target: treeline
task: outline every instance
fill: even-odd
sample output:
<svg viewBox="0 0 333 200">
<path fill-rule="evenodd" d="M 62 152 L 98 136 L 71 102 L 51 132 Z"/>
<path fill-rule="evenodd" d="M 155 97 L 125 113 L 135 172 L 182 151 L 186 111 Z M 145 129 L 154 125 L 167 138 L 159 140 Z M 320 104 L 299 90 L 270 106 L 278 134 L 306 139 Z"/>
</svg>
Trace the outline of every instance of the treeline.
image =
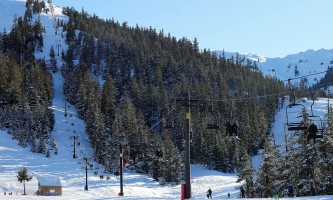
<svg viewBox="0 0 333 200">
<path fill-rule="evenodd" d="M 233 172 L 239 167 L 243 157 L 256 154 L 263 146 L 279 103 L 278 96 L 285 91 L 283 83 L 273 78 L 263 76 L 254 63 L 246 60 L 238 55 L 233 58 L 218 56 L 206 49 L 200 51 L 197 39 L 192 42 L 185 38 L 177 39 L 169 34 L 165 35 L 162 31 L 158 33 L 152 28 L 129 27 L 125 22 L 121 25 L 113 20 L 102 20 L 83 11 L 80 13 L 71 8 L 65 8 L 64 13 L 69 16 L 69 21 L 63 27 L 67 31 L 66 38 L 69 48 L 64 58 L 67 64 L 62 67 L 62 73 L 65 78 L 64 92 L 70 102 L 76 105 L 82 118 L 86 120 L 86 129 L 95 150 L 95 159 L 106 165 L 109 170 L 114 171 L 118 168 L 117 150 L 120 143 L 124 143 L 125 157 L 136 170 L 151 174 L 155 178 L 163 182 L 178 182 L 181 177 L 185 110 L 175 99 L 188 97 L 205 100 L 200 105 L 191 107 L 192 118 L 191 159 L 193 163 L 205 164 L 211 168 L 227 172 Z M 239 139 L 226 139 L 224 124 L 228 121 L 239 123 Z M 205 126 L 213 121 L 220 125 L 220 130 L 207 130 Z M 163 152 L 162 157 L 156 152 Z"/>
<path fill-rule="evenodd" d="M 24 17 L 15 17 L 13 23 L 12 29 L 7 34 L 6 30 L 0 34 L 0 127 L 8 129 L 13 139 L 17 139 L 22 147 L 30 146 L 32 151 L 46 154 L 48 150 L 51 138 L 51 134 L 54 124 L 54 119 L 53 112 L 50 108 L 53 96 L 53 86 L 52 77 L 47 68 L 46 62 L 35 58 L 34 53 L 37 51 L 42 51 L 43 45 L 43 34 L 44 30 L 39 19 L 33 20 L 32 15 L 34 6 L 33 1 L 26 1 L 26 11 Z"/>
</svg>

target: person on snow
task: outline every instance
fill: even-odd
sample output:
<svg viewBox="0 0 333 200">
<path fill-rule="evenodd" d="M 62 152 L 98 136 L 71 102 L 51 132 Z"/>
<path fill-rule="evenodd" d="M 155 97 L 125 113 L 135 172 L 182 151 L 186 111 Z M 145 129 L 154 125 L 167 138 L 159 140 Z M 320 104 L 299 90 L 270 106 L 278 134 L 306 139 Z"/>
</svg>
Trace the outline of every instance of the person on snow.
<svg viewBox="0 0 333 200">
<path fill-rule="evenodd" d="M 279 198 L 279 192 L 278 188 L 275 188 L 273 191 L 273 196 L 275 199 L 276 200 L 280 199 Z"/>
<path fill-rule="evenodd" d="M 210 199 L 208 198 L 212 199 L 212 191 L 210 187 L 209 190 L 205 193 L 207 193 L 207 198 Z"/>
<path fill-rule="evenodd" d="M 241 192 L 241 198 L 245 198 L 245 191 L 243 187 L 241 186 L 240 190 Z"/>
<path fill-rule="evenodd" d="M 293 197 L 293 187 L 290 183 L 288 186 L 288 197 Z"/>
<path fill-rule="evenodd" d="M 306 133 L 308 133 L 307 138 L 308 143 L 309 141 L 309 140 L 313 139 L 314 143 L 316 142 L 316 134 L 318 130 L 316 125 L 313 123 L 311 123 L 308 128 L 305 132 Z"/>
</svg>

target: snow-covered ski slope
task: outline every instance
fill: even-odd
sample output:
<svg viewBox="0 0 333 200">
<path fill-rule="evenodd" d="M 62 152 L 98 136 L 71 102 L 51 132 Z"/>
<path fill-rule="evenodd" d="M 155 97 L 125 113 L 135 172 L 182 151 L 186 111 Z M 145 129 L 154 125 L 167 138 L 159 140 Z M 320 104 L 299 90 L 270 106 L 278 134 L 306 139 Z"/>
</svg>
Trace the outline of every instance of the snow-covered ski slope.
<svg viewBox="0 0 333 200">
<path fill-rule="evenodd" d="M 111 174 L 104 173 L 103 167 L 91 161 L 94 166 L 92 170 L 88 169 L 88 191 L 84 191 L 85 181 L 85 157 L 92 158 L 92 150 L 84 130 L 84 122 L 77 118 L 75 107 L 67 103 L 66 111 L 69 117 L 65 117 L 65 108 L 64 97 L 62 91 L 62 78 L 59 73 L 54 75 L 55 87 L 55 95 L 52 108 L 54 111 L 56 121 L 54 130 L 52 134 L 59 148 L 58 155 L 54 155 L 53 150 L 50 158 L 46 158 L 45 155 L 30 152 L 30 148 L 21 148 L 16 140 L 12 140 L 9 134 L 4 130 L 0 132 L 0 199 L 7 198 L 10 196 L 2 194 L 11 192 L 14 194 L 9 198 L 16 199 L 122 199 L 180 199 L 180 185 L 172 186 L 162 186 L 146 175 L 134 173 L 126 170 L 124 174 L 124 197 L 117 197 L 120 187 L 119 177 L 117 178 Z M 224 199 L 229 191 L 234 198 L 238 197 L 239 193 L 238 188 L 240 184 L 236 183 L 237 177 L 235 174 L 225 174 L 217 171 L 209 170 L 202 166 L 192 165 L 191 172 L 193 199 L 201 199 L 205 198 L 205 193 L 208 188 L 212 188 L 216 199 Z M 33 195 L 37 190 L 38 181 L 35 176 L 43 176 L 43 175 L 60 177 L 63 187 L 63 195 L 60 197 L 42 197 Z M 22 196 L 23 190 L 23 184 L 17 181 L 16 175 L 18 170 L 25 166 L 33 177 L 32 181 L 26 183 L 26 190 L 27 196 Z M 76 154 L 78 158 L 73 159 L 73 139 L 70 137 L 74 135 L 79 136 L 80 146 L 76 146 Z M 94 176 L 94 171 L 98 171 L 98 176 Z M 100 179 L 99 175 L 104 175 L 105 179 Z M 111 177 L 111 180 L 106 180 L 107 175 Z"/>
<path fill-rule="evenodd" d="M 59 72 L 53 75 L 55 94 L 51 109 L 53 109 L 55 116 L 55 126 L 51 136 L 55 139 L 58 149 L 58 155 L 54 155 L 54 150 L 51 150 L 51 157 L 47 159 L 45 155 L 31 152 L 29 147 L 25 148 L 21 148 L 16 140 L 12 140 L 10 135 L 4 130 L 0 130 L 0 199 L 134 199 L 180 199 L 180 185 L 172 186 L 162 186 L 148 176 L 125 170 L 124 177 L 124 197 L 118 197 L 119 187 L 119 179 L 110 174 L 104 173 L 103 167 L 92 161 L 93 167 L 88 170 L 88 181 L 89 191 L 84 191 L 85 181 L 85 162 L 83 158 L 92 158 L 92 150 L 85 131 L 84 122 L 77 117 L 76 110 L 72 105 L 67 104 L 66 109 L 69 117 L 65 117 L 65 105 L 64 96 L 62 90 L 63 79 Z M 226 174 L 205 168 L 204 166 L 192 165 L 191 170 L 192 192 L 192 199 L 206 199 L 205 195 L 208 188 L 213 189 L 213 199 L 227 199 L 227 193 L 231 193 L 231 199 L 238 198 L 240 183 L 236 183 L 237 177 L 235 174 Z M 43 36 L 44 38 L 44 45 L 43 52 L 36 52 L 36 57 L 48 60 L 51 46 L 53 46 L 57 54 L 57 50 L 67 49 L 64 39 L 65 33 L 60 29 L 55 31 L 55 22 L 58 18 L 67 21 L 68 17 L 61 15 L 61 9 L 56 7 L 52 7 L 52 12 L 39 14 L 41 21 L 46 31 Z M 0 0 L 0 29 L 8 31 L 11 29 L 14 17 L 24 16 L 25 6 L 25 0 Z M 61 181 L 63 188 L 63 195 L 60 197 L 48 197 L 34 196 L 38 186 L 37 176 L 42 176 L 45 175 L 58 177 Z M 31 181 L 26 183 L 26 196 L 22 196 L 23 190 L 23 184 L 17 180 L 17 172 L 23 167 L 27 167 L 29 174 L 34 177 Z M 73 135 L 78 136 L 77 142 L 80 142 L 80 146 L 76 146 L 76 154 L 78 158 L 73 159 Z M 294 199 L 333 199 L 330 195 L 320 197 L 296 198 Z M 278 114 L 275 127 L 281 126 L 279 118 L 283 119 L 282 114 Z M 60 58 L 57 56 L 58 66 L 62 65 Z M 104 179 L 100 179 L 99 175 L 104 174 Z M 94 171 L 98 171 L 98 176 L 94 176 Z M 112 178 L 109 180 L 105 179 L 108 175 Z M 34 20 L 38 17 L 34 15 Z M 8 195 L 3 195 L 5 191 Z M 13 195 L 9 196 L 10 191 Z"/>
<path fill-rule="evenodd" d="M 89 190 L 84 192 L 85 178 L 85 164 L 83 157 L 91 157 L 91 149 L 83 128 L 84 125 L 82 121 L 76 117 L 76 112 L 73 106 L 67 107 L 68 116 L 72 115 L 72 117 L 64 118 L 65 111 L 61 93 L 57 92 L 53 104 L 53 108 L 56 118 L 56 124 L 52 135 L 56 140 L 59 150 L 58 155 L 51 154 L 51 158 L 47 158 L 43 155 L 30 152 L 29 148 L 22 148 L 4 131 L 0 131 L 0 199 L 105 199 L 180 199 L 180 186 L 162 186 L 147 176 L 142 174 L 132 173 L 127 170 L 124 174 L 124 197 L 117 197 L 119 190 L 119 178 L 103 173 L 103 167 L 92 162 L 99 172 L 98 175 L 110 176 L 111 180 L 101 179 L 93 174 L 96 169 L 92 170 L 88 170 L 88 182 Z M 232 199 L 238 198 L 239 194 L 238 190 L 239 184 L 235 182 L 237 178 L 235 174 L 225 174 L 213 170 L 209 170 L 202 166 L 191 165 L 191 176 L 193 192 L 193 199 L 205 199 L 205 193 L 208 188 L 213 188 L 213 199 L 227 199 L 227 193 L 230 192 Z M 59 177 L 63 186 L 63 196 L 59 197 L 48 197 L 34 196 L 33 194 L 37 189 L 38 182 L 35 175 L 50 175 Z M 27 196 L 22 196 L 23 190 L 23 184 L 17 181 L 16 175 L 18 170 L 25 166 L 33 177 L 32 181 L 26 183 L 26 190 Z M 74 129 L 80 137 L 80 145 L 77 150 L 77 154 L 78 158 L 73 159 L 73 147 L 70 145 L 74 142 L 70 138 Z M 333 199 L 333 196 L 323 196 L 321 197 L 295 198 L 296 199 Z M 3 195 L 4 192 L 12 192 L 13 196 Z M 73 121 L 74 126 L 70 125 Z"/>
</svg>

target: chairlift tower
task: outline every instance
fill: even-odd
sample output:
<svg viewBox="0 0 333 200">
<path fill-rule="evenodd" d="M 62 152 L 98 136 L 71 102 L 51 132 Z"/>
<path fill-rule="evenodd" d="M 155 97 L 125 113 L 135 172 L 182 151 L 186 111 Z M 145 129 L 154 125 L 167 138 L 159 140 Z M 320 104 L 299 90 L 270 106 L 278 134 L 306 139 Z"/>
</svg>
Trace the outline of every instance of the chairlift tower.
<svg viewBox="0 0 333 200">
<path fill-rule="evenodd" d="M 188 96 L 188 103 L 186 116 L 185 131 L 185 180 L 186 184 L 185 187 L 186 188 L 185 192 L 185 198 L 187 199 L 191 198 L 191 192 L 190 173 L 190 135 L 191 125 L 190 121 L 191 117 L 191 111 L 190 107 L 191 103 L 190 96 Z"/>
<path fill-rule="evenodd" d="M 118 196 L 124 196 L 123 189 L 123 150 L 122 143 L 119 144 L 120 149 L 118 150 L 120 150 L 119 154 L 120 162 L 120 193 L 119 191 Z"/>
<path fill-rule="evenodd" d="M 191 131 L 191 106 L 201 106 L 204 104 L 210 103 L 210 104 L 215 101 L 219 101 L 220 100 L 202 99 L 191 99 L 190 95 L 189 93 L 187 98 L 175 98 L 175 99 L 177 103 L 178 101 L 177 106 L 186 106 L 185 125 L 184 139 L 185 141 L 185 199 L 190 199 L 191 197 L 191 186 L 190 177 L 191 173 L 190 168 L 190 151 Z M 219 120 L 215 119 L 216 120 L 209 124 L 207 124 L 207 129 L 220 129 L 219 124 Z M 215 111 L 211 110 L 213 114 L 213 112 Z"/>
<path fill-rule="evenodd" d="M 86 156 L 84 159 L 86 163 L 85 164 L 86 179 L 85 190 L 88 191 L 88 166 L 89 162 L 88 164 L 88 159 Z"/>
</svg>

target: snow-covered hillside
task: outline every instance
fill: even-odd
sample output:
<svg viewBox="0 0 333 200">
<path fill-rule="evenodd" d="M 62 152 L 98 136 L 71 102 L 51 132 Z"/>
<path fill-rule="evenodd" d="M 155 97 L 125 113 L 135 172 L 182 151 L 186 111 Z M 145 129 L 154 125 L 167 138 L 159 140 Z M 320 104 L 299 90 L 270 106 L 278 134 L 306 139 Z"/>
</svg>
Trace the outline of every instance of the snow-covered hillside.
<svg viewBox="0 0 333 200">
<path fill-rule="evenodd" d="M 73 105 L 67 103 L 65 109 L 65 98 L 62 91 L 63 79 L 60 72 L 53 74 L 54 88 L 54 96 L 51 107 L 55 116 L 55 125 L 51 136 L 56 142 L 58 149 L 57 155 L 52 149 L 50 159 L 42 154 L 32 153 L 29 148 L 21 148 L 16 140 L 12 140 L 6 130 L 0 130 L 0 199 L 100 199 L 180 199 L 180 185 L 174 185 L 161 186 L 149 176 L 125 169 L 124 178 L 124 197 L 118 196 L 120 182 L 119 178 L 105 172 L 102 166 L 92 160 L 93 151 L 85 131 L 85 122 L 77 117 L 77 112 Z M 191 165 L 192 199 L 205 199 L 208 188 L 213 189 L 213 199 L 227 199 L 227 193 L 231 193 L 231 199 L 239 198 L 239 187 L 241 183 L 236 183 L 237 178 L 236 174 L 227 174 L 208 169 L 203 166 Z M 35 52 L 36 57 L 48 60 L 51 46 L 55 48 L 59 68 L 62 63 L 59 53 L 62 49 L 66 52 L 65 35 L 61 28 L 57 30 L 55 24 L 58 19 L 68 21 L 67 17 L 61 14 L 61 9 L 55 6 L 47 5 L 51 12 L 34 15 L 34 19 L 40 18 L 46 32 L 43 34 L 44 42 L 43 52 Z M 316 63 L 322 67 L 328 64 L 333 54 L 328 52 L 325 59 L 315 57 L 315 52 L 309 52 L 308 56 L 301 57 L 304 62 L 300 62 L 301 56 L 287 56 L 289 61 L 274 60 L 254 55 L 247 55 L 249 59 L 260 61 L 259 65 L 262 71 L 269 74 L 275 69 L 276 75 L 283 79 L 288 79 L 283 75 L 291 75 L 284 70 L 292 70 L 297 61 L 301 76 L 310 70 L 306 67 Z M 15 16 L 23 16 L 25 9 L 25 0 L 0 0 L 0 29 L 10 30 Z M 59 177 L 63 187 L 63 197 L 47 197 L 33 196 L 37 189 L 38 182 L 36 177 L 45 175 Z M 33 179 L 26 183 L 26 196 L 22 196 L 24 185 L 17 180 L 17 173 L 22 167 L 26 167 Z M 281 128 L 285 118 L 283 109 L 278 115 L 273 130 L 276 135 L 281 135 Z M 88 180 L 89 190 L 85 192 L 85 162 L 84 158 L 88 158 L 91 165 L 88 171 Z M 319 197 L 297 198 L 293 199 L 333 199 L 332 195 Z M 76 136 L 76 154 L 77 158 L 73 159 L 74 141 L 72 136 Z M 326 105 L 324 101 L 318 101 L 316 105 L 321 106 Z M 258 167 L 260 158 L 253 163 Z M 270 67 L 263 64 L 272 63 Z M 102 180 L 99 175 L 105 175 Z M 290 64 L 291 68 L 284 68 Z M 322 71 L 316 67 L 315 71 Z M 64 117 L 66 112 L 69 117 Z M 306 69 L 303 74 L 302 68 Z M 268 67 L 266 71 L 262 68 Z M 109 181 L 105 177 L 110 177 Z M 10 191 L 13 195 L 9 196 Z M 283 142 L 282 138 L 278 139 Z"/>
<path fill-rule="evenodd" d="M 37 199 L 43 199 L 48 198 L 33 196 L 37 189 L 38 182 L 37 177 L 42 176 L 54 176 L 59 178 L 63 186 L 63 196 L 58 199 L 111 199 L 115 198 L 124 199 L 180 199 L 180 185 L 172 186 L 162 186 L 146 175 L 140 174 L 126 170 L 124 176 L 124 197 L 118 197 L 119 187 L 119 177 L 117 178 L 112 174 L 105 173 L 103 167 L 93 161 L 92 156 L 92 149 L 85 131 L 85 123 L 77 117 L 76 110 L 73 106 L 67 103 L 65 110 L 65 98 L 62 91 L 63 79 L 60 72 L 53 74 L 54 88 L 54 97 L 51 108 L 54 112 L 55 116 L 55 124 L 54 129 L 51 135 L 58 147 L 58 152 L 56 155 L 54 149 L 51 149 L 51 155 L 49 159 L 43 154 L 32 153 L 29 148 L 21 148 L 16 140 L 12 140 L 6 130 L 0 130 L 0 199 L 9 197 L 8 194 L 12 192 L 11 198 Z M 236 183 L 237 178 L 235 174 L 225 174 L 215 171 L 209 170 L 204 167 L 194 165 L 192 168 L 192 190 L 194 199 L 201 199 L 205 197 L 205 193 L 210 186 L 214 192 L 214 197 L 221 197 L 226 196 L 229 191 L 234 198 L 238 196 L 238 188 L 241 183 Z M 61 29 L 56 30 L 56 22 L 58 18 L 61 20 L 69 20 L 61 14 L 61 9 L 47 4 L 50 12 L 37 15 L 33 15 L 34 19 L 40 18 L 45 30 L 43 35 L 44 43 L 44 47 L 42 52 L 36 52 L 35 57 L 49 59 L 49 52 L 52 45 L 56 51 L 56 54 L 63 49 L 66 51 L 65 36 Z M 24 16 L 25 1 L 0 0 L 0 28 L 4 28 L 8 31 L 11 28 L 14 17 Z M 22 167 L 26 167 L 28 171 L 33 177 L 32 181 L 26 184 L 26 196 L 22 196 L 23 190 L 23 184 L 18 181 L 16 176 L 18 172 Z M 88 179 L 89 191 L 84 191 L 85 181 L 85 162 L 84 158 L 88 158 L 91 165 L 88 171 Z M 77 137 L 76 142 L 76 154 L 77 158 L 73 160 L 74 150 L 74 143 L 73 136 Z M 62 63 L 59 54 L 57 58 L 59 68 Z M 100 179 L 100 175 L 104 175 L 105 179 Z M 69 115 L 65 118 L 65 112 Z M 107 181 L 106 177 L 111 177 Z"/>
<path fill-rule="evenodd" d="M 242 57 L 246 57 L 245 58 L 250 60 L 251 61 L 260 62 L 264 62 L 269 58 L 267 57 L 261 56 L 254 54 L 246 54 L 237 52 L 219 51 L 215 51 L 216 55 L 219 56 L 223 54 L 224 52 L 224 56 L 227 58 L 231 58 L 233 56 L 235 59 L 237 54 L 238 54 Z"/>
<path fill-rule="evenodd" d="M 45 33 L 43 34 L 43 38 L 44 46 L 41 52 L 35 52 L 35 57 L 43 59 L 44 57 L 47 62 L 50 57 L 49 55 L 51 47 L 53 46 L 56 56 L 56 58 L 60 63 L 61 61 L 60 57 L 62 48 L 66 52 L 68 46 L 64 43 L 66 34 L 62 32 L 62 27 L 56 29 L 57 20 L 66 22 L 68 21 L 68 17 L 62 14 L 62 9 L 56 6 L 46 3 L 46 7 L 49 11 L 47 13 L 43 12 L 38 15 L 33 15 L 33 20 L 40 18 L 42 24 L 45 29 Z M 0 0 L 0 30 L 8 32 L 12 29 L 14 19 L 19 17 L 23 17 L 25 12 L 25 0 Z M 58 65 L 61 66 L 61 64 Z"/>
<path fill-rule="evenodd" d="M 310 74 L 317 74 L 312 76 L 307 77 L 307 82 L 308 80 L 309 85 L 316 83 L 323 77 L 324 77 L 325 73 L 318 73 L 321 72 L 325 72 L 328 67 L 333 67 L 333 50 L 320 49 L 319 51 L 309 50 L 297 54 L 289 55 L 283 58 L 269 58 L 264 62 L 259 62 L 258 65 L 260 69 L 264 74 L 268 75 L 275 76 L 282 80 L 286 80 L 290 78 L 298 77 L 302 76 L 306 76 Z"/>
<path fill-rule="evenodd" d="M 319 73 L 327 71 L 328 67 L 333 67 L 333 50 L 320 49 L 316 51 L 312 50 L 307 50 L 307 51 L 294 54 L 281 58 L 270 58 L 253 54 L 245 54 L 239 53 L 240 56 L 245 58 L 253 62 L 257 62 L 257 66 L 262 73 L 268 76 L 276 77 L 281 80 L 286 80 L 291 79 L 296 77 L 307 76 L 308 85 L 310 86 L 316 83 L 325 76 L 325 73 Z M 226 58 L 236 57 L 237 52 L 223 52 Z M 223 51 L 216 51 L 217 55 L 221 55 Z M 300 79 L 294 81 L 296 82 L 300 83 Z"/>
</svg>

